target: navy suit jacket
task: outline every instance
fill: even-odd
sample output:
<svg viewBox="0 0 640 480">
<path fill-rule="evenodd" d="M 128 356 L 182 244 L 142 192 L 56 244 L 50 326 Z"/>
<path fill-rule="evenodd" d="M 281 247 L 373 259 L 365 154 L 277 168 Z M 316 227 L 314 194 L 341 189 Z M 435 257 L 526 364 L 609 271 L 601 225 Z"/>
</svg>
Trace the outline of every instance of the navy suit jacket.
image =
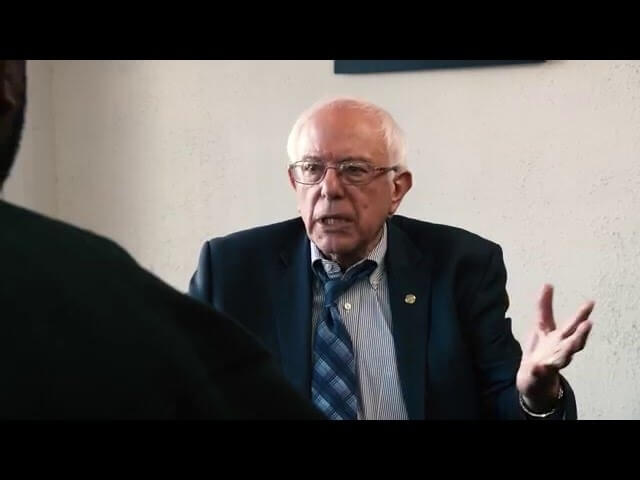
<svg viewBox="0 0 640 480">
<path fill-rule="evenodd" d="M 400 380 L 409 419 L 468 419 L 485 418 L 518 419 L 527 418 L 520 409 L 515 379 L 522 352 L 511 330 L 511 320 L 504 317 L 508 306 L 505 269 L 500 246 L 459 228 L 423 222 L 397 215 L 388 219 L 388 250 L 385 258 L 393 323 L 393 334 Z M 312 277 L 309 242 L 302 219 L 295 219 L 239 232 L 206 242 L 202 248 L 197 269 L 190 281 L 189 294 L 230 315 L 261 339 L 278 360 L 285 376 L 301 394 L 310 399 L 311 358 Z M 565 395 L 564 418 L 576 418 L 575 398 L 568 383 L 562 378 Z M 416 295 L 414 304 L 404 303 L 406 294 Z"/>
</svg>

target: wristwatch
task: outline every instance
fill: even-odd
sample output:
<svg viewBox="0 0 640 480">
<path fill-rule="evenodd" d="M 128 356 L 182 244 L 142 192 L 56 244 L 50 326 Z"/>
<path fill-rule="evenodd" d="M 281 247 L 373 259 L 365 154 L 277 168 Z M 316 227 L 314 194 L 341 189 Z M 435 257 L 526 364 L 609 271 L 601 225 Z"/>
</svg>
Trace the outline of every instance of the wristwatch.
<svg viewBox="0 0 640 480">
<path fill-rule="evenodd" d="M 531 411 L 526 405 L 523 398 L 522 394 L 519 394 L 519 401 L 521 407 L 527 415 L 537 418 L 545 418 L 555 414 L 561 404 L 560 400 L 563 398 L 564 394 L 562 384 L 560 384 L 559 392 L 556 401 L 556 406 L 551 410 L 547 412 L 541 413 L 536 413 Z"/>
</svg>

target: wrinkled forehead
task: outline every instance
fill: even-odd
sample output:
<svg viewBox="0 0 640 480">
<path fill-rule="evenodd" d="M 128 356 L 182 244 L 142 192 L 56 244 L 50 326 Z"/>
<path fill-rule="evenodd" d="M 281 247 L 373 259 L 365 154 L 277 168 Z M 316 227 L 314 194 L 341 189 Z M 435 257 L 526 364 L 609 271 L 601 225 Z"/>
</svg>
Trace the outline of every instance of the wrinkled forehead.
<svg viewBox="0 0 640 480">
<path fill-rule="evenodd" d="M 373 113 L 351 108 L 340 107 L 324 109 L 314 113 L 301 128 L 297 144 L 297 159 L 307 155 L 312 155 L 327 161 L 336 161 L 349 157 L 365 158 L 375 163 L 384 163 L 388 155 L 380 120 Z"/>
</svg>

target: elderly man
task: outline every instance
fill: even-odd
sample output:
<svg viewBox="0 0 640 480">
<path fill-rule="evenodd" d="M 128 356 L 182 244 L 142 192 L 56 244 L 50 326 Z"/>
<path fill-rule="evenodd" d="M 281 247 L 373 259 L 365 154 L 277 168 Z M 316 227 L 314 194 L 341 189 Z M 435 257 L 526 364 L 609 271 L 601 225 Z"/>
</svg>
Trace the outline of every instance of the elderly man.
<svg viewBox="0 0 640 480">
<path fill-rule="evenodd" d="M 507 310 L 506 275 L 500 246 L 464 230 L 394 215 L 412 184 L 402 133 L 389 113 L 371 103 L 342 97 L 313 106 L 296 120 L 288 139 L 289 179 L 296 196 L 300 218 L 244 231 L 204 243 L 189 289 L 190 294 L 232 315 L 263 341 L 277 358 L 287 379 L 304 395 L 310 398 L 319 410 L 331 419 L 417 419 L 492 418 L 496 419 L 577 418 L 573 390 L 559 372 L 585 344 L 591 325 L 588 319 L 594 303 L 585 304 L 572 319 L 557 329 L 552 312 L 552 288 L 545 285 L 539 301 L 539 316 L 524 354 L 512 334 Z"/>
<path fill-rule="evenodd" d="M 323 419 L 321 415 L 283 379 L 270 355 L 254 338 L 232 320 L 170 287 L 142 268 L 119 246 L 107 239 L 5 202 L 0 203 L 0 419 Z M 25 61 L 0 61 L 0 189 L 8 175 L 18 149 L 24 118 L 26 95 Z"/>
</svg>

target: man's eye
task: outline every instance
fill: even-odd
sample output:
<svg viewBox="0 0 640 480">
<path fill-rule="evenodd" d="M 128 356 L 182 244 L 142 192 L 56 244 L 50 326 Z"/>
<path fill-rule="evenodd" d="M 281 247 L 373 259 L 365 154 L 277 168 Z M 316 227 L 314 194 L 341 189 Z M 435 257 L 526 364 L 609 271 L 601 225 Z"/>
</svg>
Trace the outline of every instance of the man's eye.
<svg viewBox="0 0 640 480">
<path fill-rule="evenodd" d="M 305 172 L 312 173 L 317 172 L 321 170 L 321 166 L 319 164 L 315 163 L 304 163 L 306 164 L 302 164 L 302 170 Z"/>
<path fill-rule="evenodd" d="M 361 165 L 354 164 L 351 164 L 343 166 L 343 171 L 348 174 L 351 175 L 361 175 L 366 174 L 368 170 L 365 166 Z"/>
</svg>

